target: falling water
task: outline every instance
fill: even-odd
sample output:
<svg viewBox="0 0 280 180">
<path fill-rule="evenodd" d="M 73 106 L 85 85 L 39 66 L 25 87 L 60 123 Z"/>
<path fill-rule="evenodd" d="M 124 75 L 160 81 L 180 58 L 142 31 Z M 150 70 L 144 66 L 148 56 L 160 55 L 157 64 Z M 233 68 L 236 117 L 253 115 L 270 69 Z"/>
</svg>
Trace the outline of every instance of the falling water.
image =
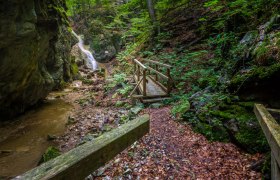
<svg viewBox="0 0 280 180">
<path fill-rule="evenodd" d="M 73 31 L 72 32 L 72 33 L 79 41 L 78 45 L 80 49 L 86 56 L 88 61 L 91 66 L 92 71 L 93 70 L 97 70 L 98 66 L 96 61 L 91 52 L 85 49 L 84 47 L 84 43 L 83 39 L 79 36 Z"/>
</svg>

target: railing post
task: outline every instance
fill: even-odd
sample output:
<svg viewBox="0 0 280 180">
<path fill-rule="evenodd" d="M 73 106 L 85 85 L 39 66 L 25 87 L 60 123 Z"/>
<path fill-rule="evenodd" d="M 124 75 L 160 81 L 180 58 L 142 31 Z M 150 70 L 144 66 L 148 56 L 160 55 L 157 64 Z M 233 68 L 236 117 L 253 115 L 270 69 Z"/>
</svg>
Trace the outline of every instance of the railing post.
<svg viewBox="0 0 280 180">
<path fill-rule="evenodd" d="M 148 95 L 146 93 L 146 81 L 147 83 L 146 74 L 146 69 L 143 69 L 143 96 L 144 96 Z"/>
<path fill-rule="evenodd" d="M 137 67 L 137 83 L 140 79 L 140 66 L 139 65 L 135 66 Z"/>
<path fill-rule="evenodd" d="M 171 82 L 171 77 L 170 72 L 170 68 L 167 68 L 167 75 L 168 79 L 167 86 L 167 94 L 170 95 L 171 89 L 171 85 L 172 87 Z"/>
<path fill-rule="evenodd" d="M 271 178 L 272 180 L 276 180 L 280 178 L 280 169 L 278 164 L 276 160 L 272 151 L 271 152 Z"/>
<path fill-rule="evenodd" d="M 158 74 L 156 72 L 155 76 L 155 80 L 158 81 Z M 156 63 L 155 68 L 155 70 L 158 71 L 158 65 Z"/>
<path fill-rule="evenodd" d="M 136 71 L 137 66 L 135 61 L 133 61 L 134 66 L 134 70 L 133 75 Z"/>
</svg>

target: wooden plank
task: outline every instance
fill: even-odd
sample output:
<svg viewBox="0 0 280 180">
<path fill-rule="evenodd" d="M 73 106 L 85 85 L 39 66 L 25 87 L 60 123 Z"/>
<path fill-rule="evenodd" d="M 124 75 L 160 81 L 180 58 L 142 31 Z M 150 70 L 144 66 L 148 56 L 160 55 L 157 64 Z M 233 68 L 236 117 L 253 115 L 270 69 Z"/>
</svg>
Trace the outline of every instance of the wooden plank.
<svg viewBox="0 0 280 180">
<path fill-rule="evenodd" d="M 140 99 L 144 97 L 143 95 L 133 95 L 129 97 L 132 97 L 130 98 L 136 99 Z"/>
<path fill-rule="evenodd" d="M 274 109 L 268 108 L 266 109 L 270 112 L 279 113 L 280 115 L 280 110 L 278 109 Z"/>
<path fill-rule="evenodd" d="M 273 155 L 278 165 L 280 164 L 280 126 L 272 116 L 262 104 L 255 104 L 254 111 L 256 115 L 257 119 L 258 119 L 264 133 L 269 144 Z"/>
<path fill-rule="evenodd" d="M 147 69 L 157 74 L 163 78 L 167 79 L 168 81 L 169 77 L 154 69 L 150 67 L 147 67 Z"/>
<path fill-rule="evenodd" d="M 149 77 L 147 77 L 146 92 L 147 97 L 163 97 L 167 96 L 167 95 L 163 89 L 158 85 L 153 82 Z M 138 90 L 139 88 L 140 93 L 143 93 L 143 83 L 140 84 Z M 142 78 L 141 76 L 140 78 Z"/>
<path fill-rule="evenodd" d="M 140 62 L 136 59 L 134 59 L 134 62 L 138 65 L 143 69 L 146 69 L 146 66 Z"/>
<path fill-rule="evenodd" d="M 160 102 L 165 100 L 169 100 L 171 98 L 167 97 L 165 98 L 159 98 L 147 99 L 143 99 L 143 103 L 151 103 Z"/>
<path fill-rule="evenodd" d="M 142 60 L 144 61 L 155 64 L 169 68 L 172 68 L 172 66 L 167 64 L 161 63 L 157 61 L 156 61 L 145 59 Z"/>
<path fill-rule="evenodd" d="M 158 85 L 167 93 L 167 88 L 165 86 L 155 79 L 150 75 L 149 77 L 154 83 Z"/>
<path fill-rule="evenodd" d="M 66 153 L 36 168 L 31 170 L 24 174 L 15 178 L 24 180 L 26 179 L 31 180 L 59 179 L 76 180 L 83 179 L 91 173 L 96 170 L 114 157 L 119 153 L 125 149 L 134 142 L 149 132 L 149 115 L 144 115 L 119 127 L 101 136 Z"/>
</svg>

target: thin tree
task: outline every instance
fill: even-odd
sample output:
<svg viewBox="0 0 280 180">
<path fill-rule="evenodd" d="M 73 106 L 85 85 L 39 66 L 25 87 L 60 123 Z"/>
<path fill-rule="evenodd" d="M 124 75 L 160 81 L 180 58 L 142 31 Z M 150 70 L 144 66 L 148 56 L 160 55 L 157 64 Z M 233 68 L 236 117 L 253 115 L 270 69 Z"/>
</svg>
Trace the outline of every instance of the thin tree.
<svg viewBox="0 0 280 180">
<path fill-rule="evenodd" d="M 155 10 L 153 0 L 145 0 L 147 1 L 147 5 L 149 13 L 153 26 L 153 28 L 156 34 L 159 34 L 160 33 L 160 29 L 159 25 L 157 21 Z"/>
</svg>

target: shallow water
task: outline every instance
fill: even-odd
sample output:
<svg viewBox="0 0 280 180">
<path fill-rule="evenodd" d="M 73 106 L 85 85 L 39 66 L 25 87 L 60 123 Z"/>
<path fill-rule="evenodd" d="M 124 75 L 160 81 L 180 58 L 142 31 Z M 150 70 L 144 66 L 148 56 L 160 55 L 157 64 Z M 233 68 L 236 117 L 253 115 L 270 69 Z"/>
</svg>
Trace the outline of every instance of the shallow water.
<svg viewBox="0 0 280 180">
<path fill-rule="evenodd" d="M 55 99 L 53 100 L 47 100 L 44 104 L 37 108 L 16 119 L 15 121 L 3 124 L 4 123 L 0 124 L 0 179 L 4 177 L 13 177 L 21 174 L 31 169 L 37 165 L 46 149 L 53 144 L 49 141 L 47 141 L 47 135 L 61 135 L 66 129 L 67 118 L 72 107 L 68 104 L 62 100 Z"/>
</svg>

